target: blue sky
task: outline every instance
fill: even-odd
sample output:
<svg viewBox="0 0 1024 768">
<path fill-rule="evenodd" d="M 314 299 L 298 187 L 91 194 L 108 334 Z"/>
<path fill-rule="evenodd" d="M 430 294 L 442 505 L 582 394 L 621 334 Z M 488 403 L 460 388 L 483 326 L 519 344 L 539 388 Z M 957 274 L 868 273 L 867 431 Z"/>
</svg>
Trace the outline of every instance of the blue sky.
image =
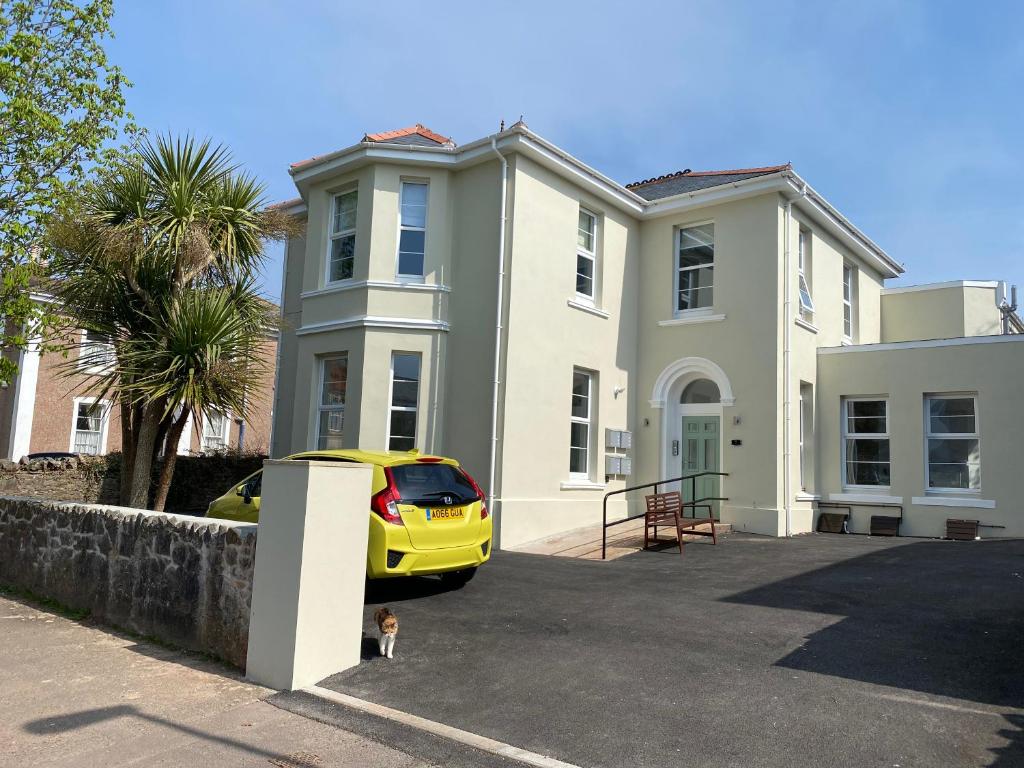
<svg viewBox="0 0 1024 768">
<path fill-rule="evenodd" d="M 500 120 L 524 119 L 532 129 L 621 183 L 690 167 L 695 170 L 792 163 L 801 175 L 908 269 L 900 284 L 957 279 L 1006 279 L 1024 285 L 1024 36 L 1024 5 L 1011 2 L 653 2 L 379 3 L 249 0 L 118 1 L 109 55 L 135 83 L 128 101 L 140 124 L 154 131 L 192 132 L 230 145 L 237 160 L 265 182 L 271 200 L 294 197 L 288 163 L 352 144 L 364 134 L 420 122 L 463 143 L 494 132 Z M 273 249 L 264 274 L 265 292 L 278 297 L 281 249 Z"/>
</svg>

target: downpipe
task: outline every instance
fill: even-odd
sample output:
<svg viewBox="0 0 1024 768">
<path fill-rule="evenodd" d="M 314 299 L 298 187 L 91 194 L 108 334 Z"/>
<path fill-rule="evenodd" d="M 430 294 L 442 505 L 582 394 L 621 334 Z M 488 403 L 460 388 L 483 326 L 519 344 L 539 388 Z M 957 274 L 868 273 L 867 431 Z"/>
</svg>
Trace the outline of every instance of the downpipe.
<svg viewBox="0 0 1024 768">
<path fill-rule="evenodd" d="M 496 464 L 498 440 L 498 401 L 500 389 L 500 356 L 503 327 L 503 303 L 505 268 L 505 248 L 507 217 L 507 193 L 508 159 L 497 149 L 497 135 L 492 135 L 491 140 L 491 148 L 501 162 L 501 195 L 499 229 L 497 292 L 492 399 L 490 458 L 488 492 L 488 509 L 498 522 L 495 502 Z M 500 537 L 500 523 L 495 534 Z"/>
</svg>

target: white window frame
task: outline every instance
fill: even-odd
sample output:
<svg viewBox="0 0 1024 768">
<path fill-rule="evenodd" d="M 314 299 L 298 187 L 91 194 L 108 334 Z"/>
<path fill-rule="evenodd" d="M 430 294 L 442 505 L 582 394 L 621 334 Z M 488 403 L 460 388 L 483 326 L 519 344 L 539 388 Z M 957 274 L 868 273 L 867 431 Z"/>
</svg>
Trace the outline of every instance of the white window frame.
<svg viewBox="0 0 1024 768">
<path fill-rule="evenodd" d="M 807 446 L 805 431 L 806 424 L 805 413 L 806 404 L 802 386 L 799 396 L 799 479 L 801 491 L 806 491 L 806 474 L 805 469 L 807 464 L 805 450 Z"/>
<path fill-rule="evenodd" d="M 68 451 L 74 453 L 80 453 L 75 451 L 79 405 L 97 405 L 101 406 L 99 452 L 96 454 L 84 454 L 88 455 L 105 455 L 107 451 L 107 444 L 110 409 L 110 401 L 103 399 L 98 399 L 94 397 L 74 397 L 73 402 L 71 426 Z"/>
<path fill-rule="evenodd" d="M 87 374 L 102 374 L 112 370 L 116 362 L 113 344 L 108 341 L 89 340 L 89 331 L 85 328 L 81 333 L 81 340 L 79 346 L 79 361 L 78 368 Z M 108 359 L 106 363 L 96 365 L 95 359 L 91 363 L 87 360 L 87 356 L 96 354 L 91 350 L 102 351 Z"/>
<path fill-rule="evenodd" d="M 347 400 L 347 386 L 349 355 L 347 351 L 326 354 L 315 358 L 318 369 L 316 378 L 317 386 L 314 395 L 313 422 L 311 431 L 310 450 L 320 450 L 320 418 L 322 413 L 329 412 L 340 412 L 342 420 L 342 437 L 344 437 L 344 425 Z M 325 405 L 323 401 L 324 382 L 327 362 L 344 358 L 346 366 L 346 390 L 343 402 L 339 404 Z"/>
<path fill-rule="evenodd" d="M 424 282 L 427 269 L 426 259 L 427 251 L 427 224 L 429 220 L 430 200 L 430 184 L 428 179 L 404 178 L 400 180 L 398 203 L 398 234 L 396 246 L 395 267 L 396 280 L 400 282 Z M 403 231 L 416 231 L 423 232 L 424 237 L 422 274 L 403 273 L 400 271 L 401 237 Z M 424 227 L 405 225 L 402 220 L 402 193 L 407 185 L 416 185 L 426 187 L 426 201 L 424 205 Z"/>
<path fill-rule="evenodd" d="M 717 228 L 714 220 L 705 220 L 677 226 L 674 234 L 673 269 L 673 285 L 672 302 L 673 318 L 679 318 L 712 314 L 715 307 L 714 276 L 717 259 Z M 680 268 L 681 234 L 686 230 L 709 225 L 713 227 L 712 246 L 715 252 L 711 265 L 699 265 L 694 267 Z M 712 301 L 708 306 L 679 310 L 680 276 L 681 271 L 692 271 L 710 267 L 712 271 L 712 285 L 703 287 L 711 289 Z"/>
<path fill-rule="evenodd" d="M 229 448 L 230 436 L 230 427 L 231 421 L 229 413 L 225 412 L 220 412 L 216 415 L 220 416 L 222 421 L 219 435 L 208 434 L 207 429 L 209 425 L 209 414 L 204 413 L 202 416 L 202 425 L 199 436 L 200 440 L 200 453 L 206 453 Z M 207 441 L 211 439 L 215 439 L 219 441 L 219 445 L 208 445 Z"/>
<path fill-rule="evenodd" d="M 843 340 L 851 344 L 856 337 L 857 328 L 856 299 L 857 267 L 849 262 L 844 262 L 843 267 L 842 295 L 843 305 Z"/>
<path fill-rule="evenodd" d="M 592 474 L 593 460 L 592 451 L 594 439 L 593 417 L 594 383 L 594 372 L 574 366 L 572 372 L 574 380 L 577 374 L 585 376 L 587 380 L 587 413 L 585 417 L 576 416 L 572 415 L 572 387 L 570 387 L 570 448 L 569 477 L 573 480 L 589 480 Z M 573 472 L 571 457 L 573 448 L 572 441 L 572 424 L 581 424 L 587 427 L 587 435 L 585 448 L 586 454 L 585 465 L 587 469 L 583 472 Z"/>
<path fill-rule="evenodd" d="M 854 490 L 884 492 L 890 490 L 893 473 L 892 447 L 890 427 L 891 413 L 890 402 L 887 396 L 865 396 L 843 397 L 841 401 L 841 459 L 840 466 L 842 486 L 844 490 Z M 847 482 L 847 440 L 859 438 L 879 440 L 884 439 L 889 441 L 889 449 L 890 485 L 881 485 L 853 484 Z M 885 433 L 849 433 L 848 406 L 850 402 L 885 402 Z"/>
<path fill-rule="evenodd" d="M 575 294 L 578 301 L 596 306 L 598 291 L 597 251 L 598 247 L 598 214 L 580 205 L 577 222 L 576 274 L 577 287 L 578 285 L 580 259 L 590 260 L 591 269 L 591 294 L 581 293 L 576 286 Z M 593 224 L 590 232 L 592 247 L 589 251 L 579 244 L 579 233 L 585 231 L 579 228 L 579 216 L 588 216 Z"/>
<path fill-rule="evenodd" d="M 945 393 L 925 393 L 924 398 L 924 488 L 925 494 L 946 495 L 966 495 L 975 496 L 981 494 L 981 442 L 978 394 L 974 392 L 961 392 Z M 930 487 L 930 476 L 929 445 L 931 439 L 974 439 L 978 441 L 978 452 L 979 478 L 978 487 L 972 488 Z M 973 399 L 975 429 L 973 433 L 931 433 L 930 401 L 943 399 Z"/>
<path fill-rule="evenodd" d="M 385 445 L 387 450 L 403 450 L 391 448 L 392 435 L 391 431 L 392 417 L 392 412 L 410 412 L 414 414 L 413 448 L 408 450 L 415 449 L 418 445 L 419 432 L 418 427 L 418 415 L 423 377 L 423 356 L 420 352 L 400 351 L 392 351 L 390 364 L 387 418 L 386 433 L 387 437 Z M 416 399 L 416 406 L 396 406 L 394 402 L 395 367 L 395 358 L 400 355 L 417 358 L 418 364 Z"/>
<path fill-rule="evenodd" d="M 354 221 L 352 228 L 335 231 L 334 226 L 337 200 L 346 195 L 355 193 L 356 197 L 355 215 L 357 220 L 359 203 L 358 196 L 358 185 L 348 187 L 332 195 L 328 217 L 328 228 L 327 249 L 325 261 L 325 285 L 337 285 L 349 282 L 355 278 L 355 249 L 358 241 L 357 234 L 357 225 Z M 331 279 L 333 245 L 335 241 L 349 236 L 353 237 L 353 277 L 335 280 Z"/>
<path fill-rule="evenodd" d="M 815 311 L 815 307 L 807 275 L 809 271 L 808 267 L 812 267 L 812 251 L 811 230 L 800 228 L 798 232 L 798 293 L 801 318 L 808 321 L 812 320 Z"/>
</svg>

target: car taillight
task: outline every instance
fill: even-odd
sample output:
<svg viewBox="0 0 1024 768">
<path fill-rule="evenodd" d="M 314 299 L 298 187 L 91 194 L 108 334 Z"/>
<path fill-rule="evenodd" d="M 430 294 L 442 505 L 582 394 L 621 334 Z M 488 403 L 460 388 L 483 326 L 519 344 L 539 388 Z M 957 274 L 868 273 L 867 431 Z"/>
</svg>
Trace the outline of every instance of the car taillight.
<svg viewBox="0 0 1024 768">
<path fill-rule="evenodd" d="M 486 503 L 486 496 L 483 491 L 473 478 L 464 470 L 460 468 L 459 470 L 464 477 L 470 484 L 478 496 L 481 503 L 481 520 L 486 519 L 489 514 Z"/>
<path fill-rule="evenodd" d="M 371 510 L 387 522 L 396 525 L 404 525 L 398 507 L 401 497 L 395 483 L 390 468 L 385 467 L 384 472 L 387 483 L 386 487 L 371 497 Z"/>
</svg>

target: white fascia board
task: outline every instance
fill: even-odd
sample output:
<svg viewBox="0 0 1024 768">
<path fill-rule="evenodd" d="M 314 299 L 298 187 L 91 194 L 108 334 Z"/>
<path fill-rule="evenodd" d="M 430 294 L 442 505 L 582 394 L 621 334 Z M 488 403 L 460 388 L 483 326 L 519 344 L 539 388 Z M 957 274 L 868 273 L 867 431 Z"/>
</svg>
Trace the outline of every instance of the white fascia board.
<svg viewBox="0 0 1024 768">
<path fill-rule="evenodd" d="M 954 288 L 980 288 L 995 289 L 999 286 L 999 281 L 986 281 L 961 280 L 936 283 L 902 286 L 888 287 L 882 289 L 882 295 L 888 295 Z"/>
<path fill-rule="evenodd" d="M 887 351 L 973 345 L 999 343 L 1024 343 L 1024 334 L 1008 334 L 1003 335 L 979 336 L 883 343 L 851 345 L 836 347 L 820 347 L 816 350 L 818 355 L 845 354 L 849 353 Z"/>
<path fill-rule="evenodd" d="M 677 195 L 648 202 L 642 218 L 658 218 L 721 202 L 741 199 L 773 191 L 784 192 L 791 188 L 781 172 L 684 193 Z"/>
</svg>

